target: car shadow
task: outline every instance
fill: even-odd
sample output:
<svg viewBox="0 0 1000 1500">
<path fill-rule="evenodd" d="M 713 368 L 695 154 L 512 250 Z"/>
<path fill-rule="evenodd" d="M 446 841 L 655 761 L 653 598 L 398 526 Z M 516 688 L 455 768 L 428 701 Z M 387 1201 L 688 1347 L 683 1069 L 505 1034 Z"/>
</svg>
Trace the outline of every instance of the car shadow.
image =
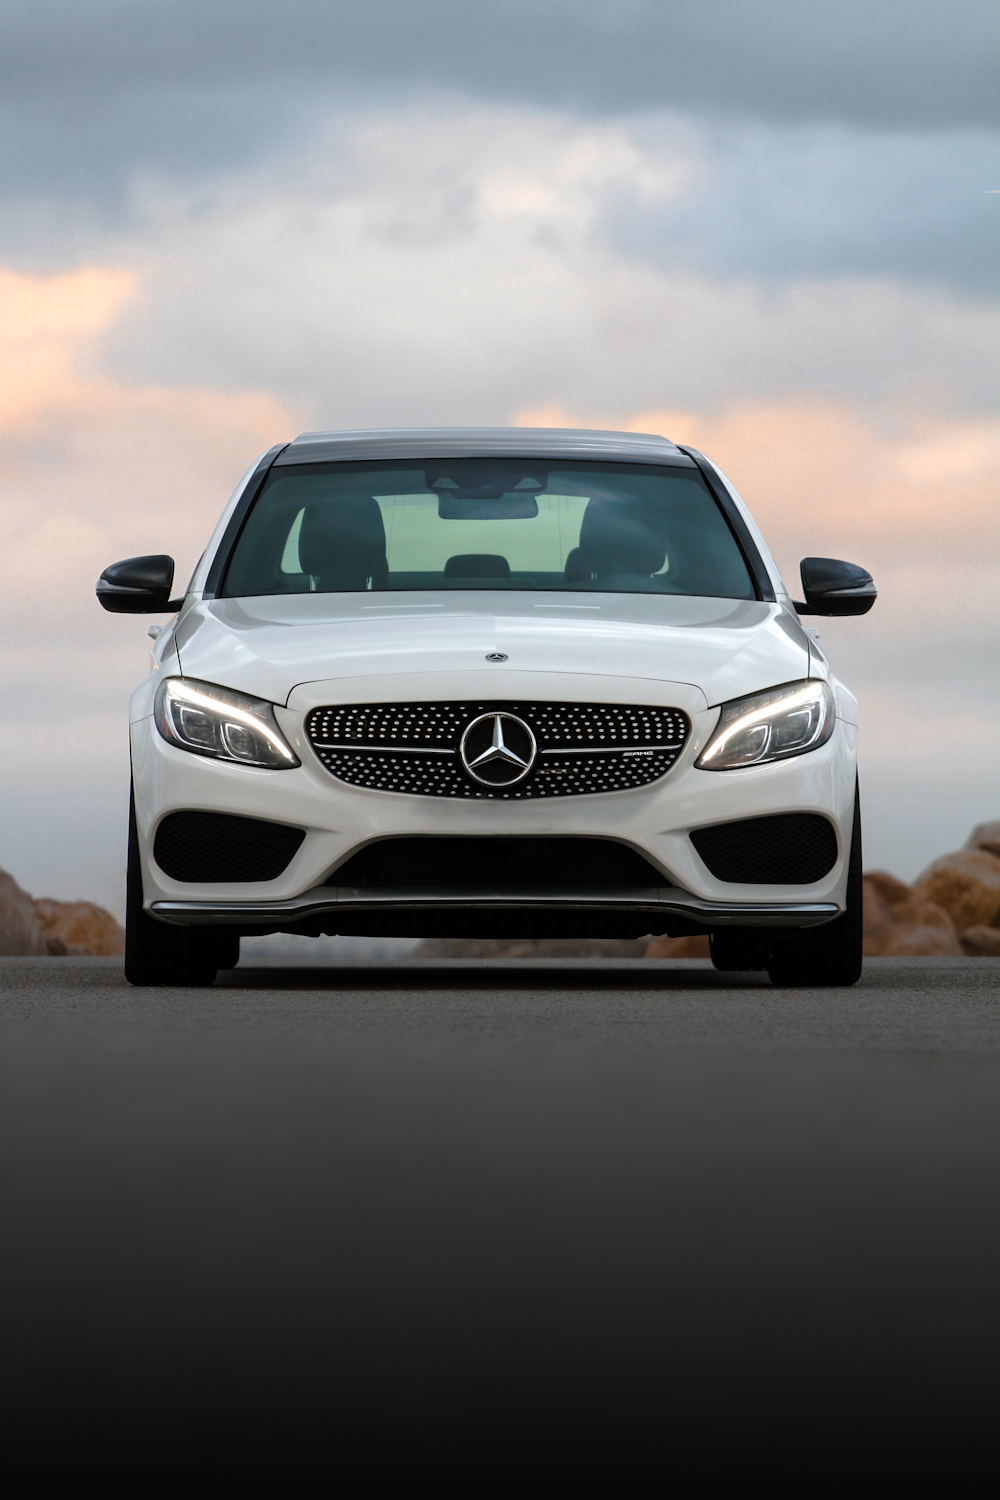
<svg viewBox="0 0 1000 1500">
<path fill-rule="evenodd" d="M 769 987 L 770 981 L 765 973 L 720 973 L 706 960 L 545 960 L 531 959 L 475 960 L 450 960 L 345 962 L 314 966 L 259 962 L 218 973 L 217 987 L 244 989 L 348 989 L 352 990 L 421 989 L 514 989 L 579 990 L 638 989 L 645 990 L 680 989 L 709 990 Z"/>
</svg>

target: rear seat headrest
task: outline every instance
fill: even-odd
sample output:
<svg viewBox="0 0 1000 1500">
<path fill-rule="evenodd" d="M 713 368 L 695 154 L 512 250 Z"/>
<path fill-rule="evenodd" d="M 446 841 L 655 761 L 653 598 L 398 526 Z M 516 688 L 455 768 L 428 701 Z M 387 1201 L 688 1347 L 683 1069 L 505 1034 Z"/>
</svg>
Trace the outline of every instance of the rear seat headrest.
<svg viewBox="0 0 1000 1500">
<path fill-rule="evenodd" d="M 444 576 L 448 578 L 510 578 L 510 568 L 507 559 L 501 555 L 481 554 L 463 554 L 450 557 L 444 566 Z"/>
</svg>

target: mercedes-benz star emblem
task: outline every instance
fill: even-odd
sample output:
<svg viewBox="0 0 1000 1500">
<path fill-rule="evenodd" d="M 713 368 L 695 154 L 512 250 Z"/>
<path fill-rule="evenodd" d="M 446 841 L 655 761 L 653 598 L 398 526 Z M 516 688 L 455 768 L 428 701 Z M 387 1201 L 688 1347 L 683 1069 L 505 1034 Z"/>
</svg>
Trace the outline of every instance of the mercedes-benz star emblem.
<svg viewBox="0 0 1000 1500">
<path fill-rule="evenodd" d="M 492 652 L 487 654 L 485 659 L 490 662 L 498 663 L 509 660 L 507 654 L 499 652 Z"/>
<path fill-rule="evenodd" d="M 459 750 L 463 765 L 472 778 L 483 785 L 496 788 L 506 788 L 519 782 L 529 773 L 535 760 L 537 748 L 534 736 L 528 725 L 518 717 L 504 712 L 491 712 L 480 715 L 468 725 L 461 739 Z"/>
</svg>

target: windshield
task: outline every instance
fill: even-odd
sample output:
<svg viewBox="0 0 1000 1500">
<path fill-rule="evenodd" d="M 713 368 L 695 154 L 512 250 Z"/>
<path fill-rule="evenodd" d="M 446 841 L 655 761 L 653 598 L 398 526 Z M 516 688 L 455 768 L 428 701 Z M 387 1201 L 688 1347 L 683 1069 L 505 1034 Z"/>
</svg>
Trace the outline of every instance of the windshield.
<svg viewBox="0 0 1000 1500">
<path fill-rule="evenodd" d="M 722 512 L 695 467 L 534 460 L 456 459 L 314 464 L 273 468 L 238 538 L 221 592 L 225 596 L 396 590 L 553 590 L 683 594 L 750 599 L 756 597 L 745 561 Z"/>
</svg>

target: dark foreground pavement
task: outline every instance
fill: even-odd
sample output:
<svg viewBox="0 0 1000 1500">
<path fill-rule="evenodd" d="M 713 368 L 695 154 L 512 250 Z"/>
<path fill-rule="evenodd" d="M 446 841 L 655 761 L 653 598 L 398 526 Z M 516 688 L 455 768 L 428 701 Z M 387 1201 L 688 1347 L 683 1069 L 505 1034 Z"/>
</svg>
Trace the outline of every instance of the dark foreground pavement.
<svg viewBox="0 0 1000 1500">
<path fill-rule="evenodd" d="M 974 1428 L 996 1407 L 1000 1315 L 1000 960 L 875 960 L 852 991 L 782 991 L 750 976 L 718 976 L 705 964 L 521 962 L 238 969 L 207 991 L 131 991 L 116 960 L 0 960 L 0 1148 L 3 1210 L 4 1366 L 23 1396 L 54 1411 L 88 1391 L 105 1401 L 265 1412 L 281 1397 L 335 1411 L 380 1410 L 390 1429 L 402 1410 L 445 1424 L 476 1412 L 497 1426 L 561 1407 L 598 1426 L 616 1407 L 658 1422 L 683 1410 L 726 1425 L 738 1411 L 766 1424 L 808 1419 L 833 1435 L 902 1411 L 917 1429 L 950 1402 Z"/>
</svg>

